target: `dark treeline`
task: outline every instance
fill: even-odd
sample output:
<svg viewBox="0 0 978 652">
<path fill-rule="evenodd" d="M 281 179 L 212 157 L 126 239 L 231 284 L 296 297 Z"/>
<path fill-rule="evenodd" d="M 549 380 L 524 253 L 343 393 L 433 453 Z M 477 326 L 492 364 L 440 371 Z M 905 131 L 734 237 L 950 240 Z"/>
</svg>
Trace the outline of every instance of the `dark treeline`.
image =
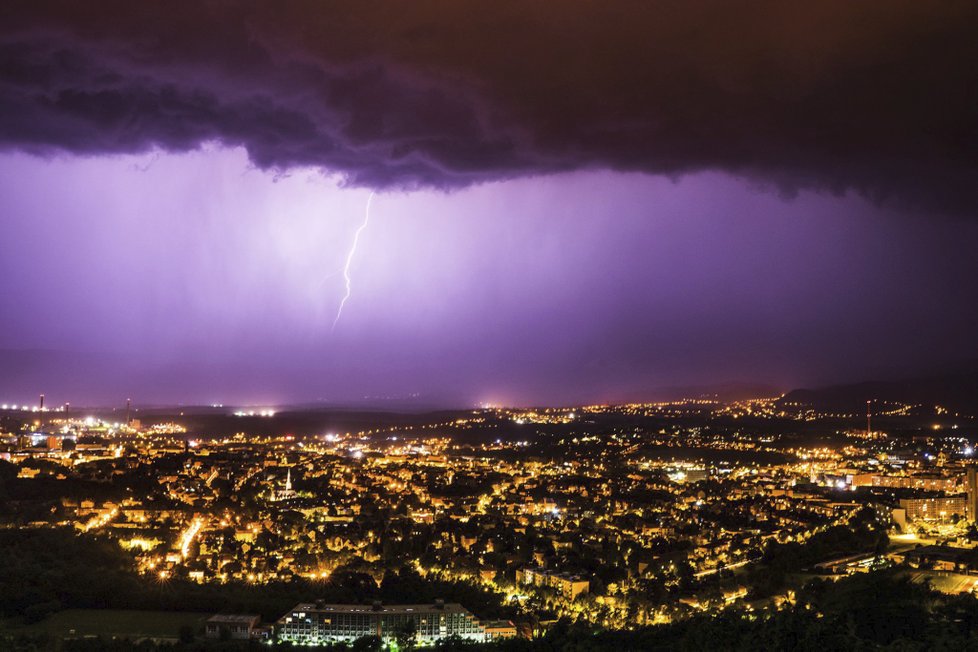
<svg viewBox="0 0 978 652">
<path fill-rule="evenodd" d="M 498 617 L 507 615 L 500 607 L 499 596 L 467 583 L 425 579 L 409 567 L 385 574 L 379 586 L 372 575 L 350 568 L 337 569 L 327 581 L 313 582 L 302 579 L 257 585 L 237 582 L 200 584 L 184 579 L 161 580 L 135 573 L 132 557 L 110 539 L 76 534 L 68 529 L 0 530 L 0 613 L 1 617 L 21 617 L 28 622 L 35 622 L 63 608 L 111 608 L 243 613 L 258 613 L 267 621 L 274 621 L 299 602 L 320 600 L 342 603 L 368 603 L 377 599 L 390 604 L 428 602 L 438 599 L 462 603 L 482 617 Z"/>
<path fill-rule="evenodd" d="M 444 641 L 436 649 L 478 652 L 518 652 L 734 649 L 738 650 L 949 650 L 978 649 L 978 601 L 972 595 L 947 596 L 906 580 L 905 570 L 890 569 L 839 580 L 816 580 L 797 590 L 794 604 L 776 610 L 746 611 L 737 607 L 713 614 L 699 614 L 671 624 L 620 631 L 600 631 L 585 623 L 561 620 L 540 637 L 484 644 Z M 274 621 L 298 602 L 321 599 L 332 602 L 363 603 L 378 600 L 388 603 L 432 602 L 438 598 L 460 602 L 483 618 L 512 617 L 499 603 L 499 596 L 468 584 L 427 580 L 409 567 L 385 574 L 379 585 L 372 574 L 352 568 L 339 569 L 325 582 L 296 581 L 265 584 L 199 584 L 181 579 L 162 581 L 135 573 L 132 558 L 111 539 L 78 535 L 70 529 L 0 530 L 0 617 L 18 617 L 33 623 L 62 608 L 112 608 L 178 610 L 261 614 L 265 621 Z M 827 529 L 803 543 L 772 544 L 748 575 L 760 595 L 784 584 L 785 574 L 835 555 L 884 548 L 886 540 L 867 509 L 845 527 Z M 247 650 L 248 644 L 202 641 L 167 644 L 92 639 L 63 641 L 30 638 L 0 639 L 0 649 L 33 650 L 174 650 Z M 376 650 L 376 641 L 361 641 L 355 646 L 334 646 L 326 650 Z"/>
<path fill-rule="evenodd" d="M 760 563 L 752 566 L 746 577 L 752 598 L 768 597 L 780 592 L 786 587 L 790 575 L 804 569 L 808 569 L 818 563 L 855 554 L 876 552 L 881 555 L 885 552 L 889 541 L 886 531 L 876 519 L 876 512 L 865 507 L 846 525 L 834 525 L 802 542 L 777 543 L 771 542 L 765 546 Z"/>
<path fill-rule="evenodd" d="M 912 582 L 898 569 L 862 574 L 838 581 L 816 580 L 799 591 L 794 604 L 780 609 L 753 613 L 733 608 L 713 615 L 704 613 L 679 622 L 624 631 L 597 631 L 585 624 L 561 620 L 544 635 L 534 639 L 511 639 L 488 644 L 472 644 L 457 640 L 442 641 L 433 649 L 443 652 L 600 652 L 726 650 L 739 651 L 777 651 L 790 650 L 820 652 L 860 650 L 978 650 L 978 600 L 970 595 L 949 596 L 935 592 L 926 585 Z M 264 644 L 198 641 L 168 644 L 92 639 L 58 642 L 65 652 L 79 652 L 141 650 L 145 652 L 240 651 L 268 649 Z M 326 652 L 350 651 L 363 652 L 379 649 L 379 640 L 366 638 L 351 645 L 340 644 L 317 649 Z M 15 650 L 47 650 L 50 640 L 21 638 L 7 642 Z M 316 650 L 277 644 L 275 650 Z"/>
</svg>

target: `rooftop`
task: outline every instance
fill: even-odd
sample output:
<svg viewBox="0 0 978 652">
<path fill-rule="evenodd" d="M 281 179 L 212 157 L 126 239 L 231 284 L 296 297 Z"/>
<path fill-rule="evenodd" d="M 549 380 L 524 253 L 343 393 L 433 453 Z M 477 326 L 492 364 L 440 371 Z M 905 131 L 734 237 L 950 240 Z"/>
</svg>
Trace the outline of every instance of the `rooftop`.
<svg viewBox="0 0 978 652">
<path fill-rule="evenodd" d="M 218 623 L 233 623 L 248 624 L 256 621 L 260 621 L 260 615 L 238 615 L 216 614 L 208 618 L 207 622 Z"/>
<path fill-rule="evenodd" d="M 433 611 L 470 614 L 468 610 L 459 603 L 395 605 L 333 604 L 298 603 L 289 614 L 296 612 L 331 613 L 366 613 L 395 614 L 418 612 L 429 612 Z"/>
</svg>

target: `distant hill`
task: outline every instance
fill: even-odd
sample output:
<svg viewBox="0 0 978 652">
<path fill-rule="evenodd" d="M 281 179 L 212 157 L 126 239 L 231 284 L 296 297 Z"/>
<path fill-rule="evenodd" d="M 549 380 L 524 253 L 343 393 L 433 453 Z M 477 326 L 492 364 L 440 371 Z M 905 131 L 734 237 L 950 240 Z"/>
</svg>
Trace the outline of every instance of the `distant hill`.
<svg viewBox="0 0 978 652">
<path fill-rule="evenodd" d="M 783 404 L 798 403 L 822 410 L 846 412 L 864 412 L 867 400 L 889 401 L 915 405 L 931 410 L 938 405 L 953 412 L 978 416 L 978 369 L 895 381 L 871 381 L 852 384 L 843 384 L 814 389 L 795 389 L 778 401 Z"/>
<path fill-rule="evenodd" d="M 650 390 L 643 390 L 641 397 L 632 397 L 636 402 L 649 401 L 667 401 L 693 398 L 700 399 L 711 399 L 723 402 L 730 402 L 761 397 L 771 397 L 780 395 L 784 389 L 770 384 L 743 382 L 734 381 L 707 385 L 691 385 L 668 387 L 657 387 Z"/>
</svg>

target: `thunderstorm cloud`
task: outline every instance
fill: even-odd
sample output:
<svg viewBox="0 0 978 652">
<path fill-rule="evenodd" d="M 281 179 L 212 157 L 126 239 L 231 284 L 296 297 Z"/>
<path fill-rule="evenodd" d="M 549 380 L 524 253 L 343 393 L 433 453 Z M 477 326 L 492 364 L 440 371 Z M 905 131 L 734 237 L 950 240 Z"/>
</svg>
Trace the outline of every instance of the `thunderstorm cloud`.
<svg viewBox="0 0 978 652">
<path fill-rule="evenodd" d="M 480 182 L 575 170 L 604 169 L 676 176 L 702 171 L 723 171 L 787 193 L 808 188 L 838 192 L 853 190 L 875 200 L 964 214 L 978 208 L 978 3 L 824 0 L 817 2 L 431 2 L 167 2 L 149 0 L 88 3 L 8 0 L 0 11 L 0 148 L 46 155 L 190 151 L 208 143 L 245 148 L 255 166 L 278 170 L 310 165 L 340 175 L 348 184 L 373 188 L 460 188 Z"/>
</svg>

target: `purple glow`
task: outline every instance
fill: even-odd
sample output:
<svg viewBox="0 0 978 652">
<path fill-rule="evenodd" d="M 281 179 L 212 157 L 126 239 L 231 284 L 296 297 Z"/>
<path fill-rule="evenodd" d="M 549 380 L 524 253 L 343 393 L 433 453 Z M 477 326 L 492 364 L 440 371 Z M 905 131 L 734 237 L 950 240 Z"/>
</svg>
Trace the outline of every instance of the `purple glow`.
<svg viewBox="0 0 978 652">
<path fill-rule="evenodd" d="M 239 401 L 358 400 L 366 396 L 419 394 L 429 400 L 526 403 L 641 398 L 661 386 L 747 381 L 792 386 L 912 368 L 973 355 L 978 287 L 954 280 L 974 278 L 978 224 L 885 213 L 859 198 L 804 194 L 789 202 L 719 174 L 695 174 L 675 183 L 646 175 L 585 172 L 479 185 L 455 192 L 378 193 L 351 269 L 356 286 L 334 331 L 330 327 L 344 292 L 343 265 L 370 190 L 342 188 L 313 170 L 298 170 L 282 178 L 253 169 L 241 150 L 211 149 L 191 154 L 45 160 L 15 153 L 0 157 L 0 211 L 4 216 L 0 255 L 5 310 L 0 339 L 7 361 L 0 385 L 0 399 L 22 401 L 44 390 L 51 403 L 109 401 L 133 394 L 155 401 Z"/>
</svg>

